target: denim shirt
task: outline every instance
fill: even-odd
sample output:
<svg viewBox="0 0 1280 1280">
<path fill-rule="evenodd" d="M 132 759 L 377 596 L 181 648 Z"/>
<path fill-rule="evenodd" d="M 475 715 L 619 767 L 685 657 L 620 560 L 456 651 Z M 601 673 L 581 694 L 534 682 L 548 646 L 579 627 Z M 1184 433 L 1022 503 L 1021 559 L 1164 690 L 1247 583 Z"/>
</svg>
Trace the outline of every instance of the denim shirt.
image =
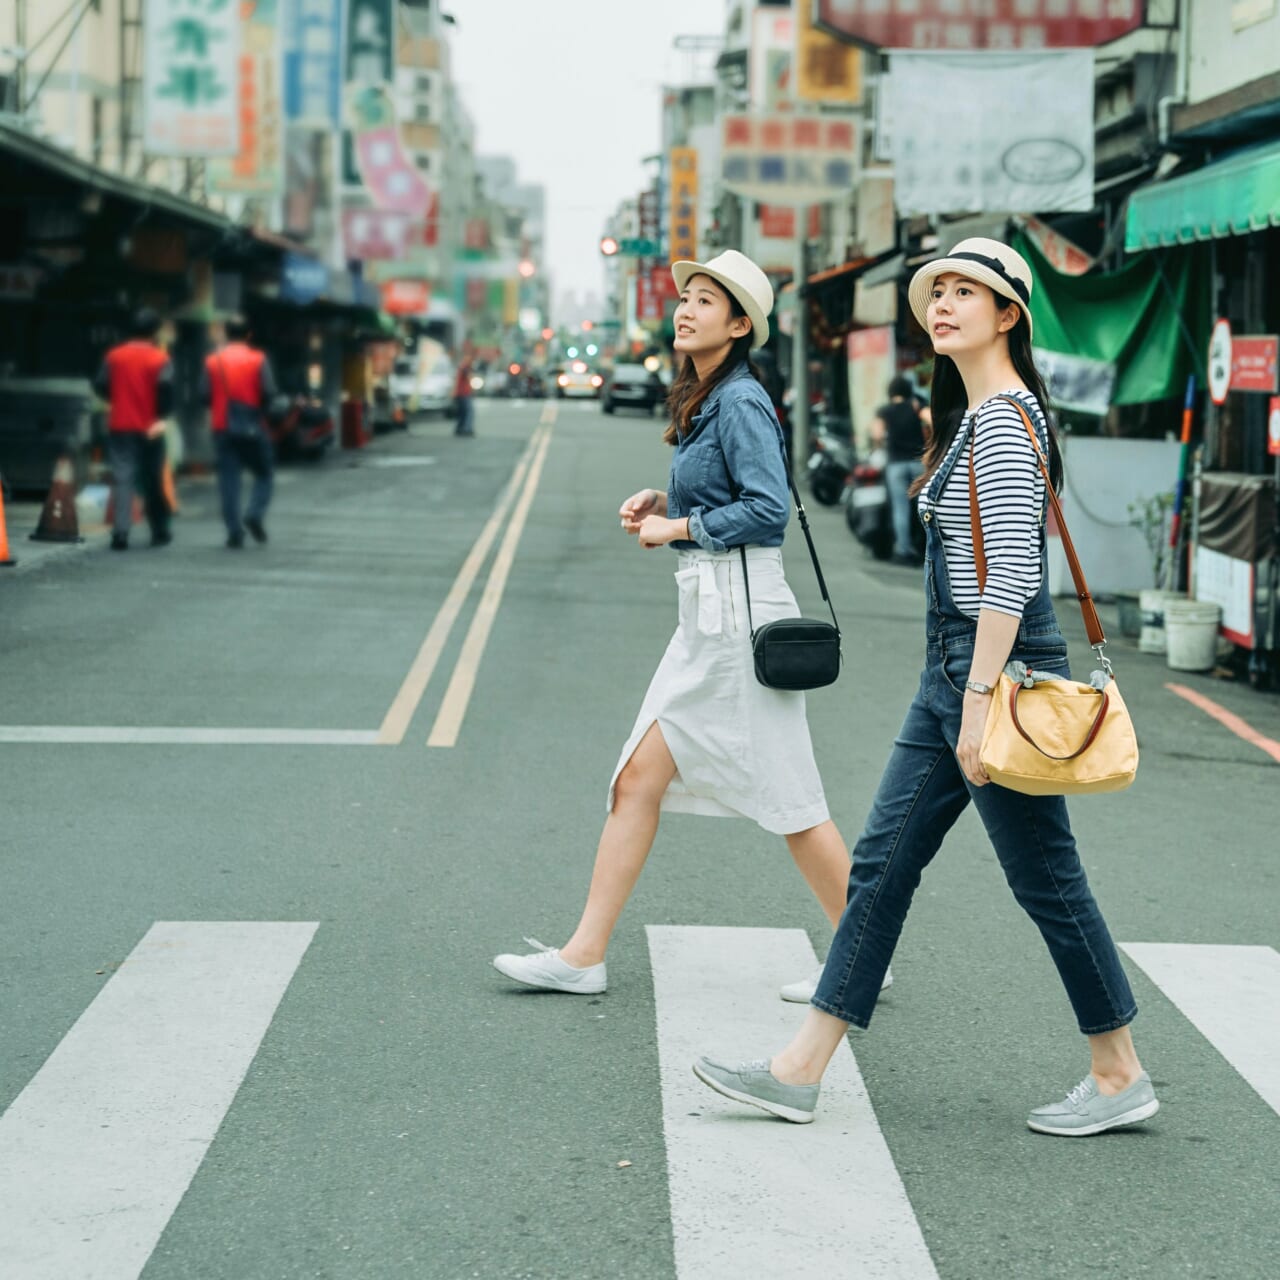
<svg viewBox="0 0 1280 1280">
<path fill-rule="evenodd" d="M 688 518 L 692 541 L 678 540 L 669 544 L 680 551 L 700 548 L 717 554 L 741 545 L 781 546 L 790 511 L 790 498 L 781 428 L 768 395 L 744 364 L 714 389 L 675 446 L 668 486 L 667 514 L 670 519 Z"/>
</svg>

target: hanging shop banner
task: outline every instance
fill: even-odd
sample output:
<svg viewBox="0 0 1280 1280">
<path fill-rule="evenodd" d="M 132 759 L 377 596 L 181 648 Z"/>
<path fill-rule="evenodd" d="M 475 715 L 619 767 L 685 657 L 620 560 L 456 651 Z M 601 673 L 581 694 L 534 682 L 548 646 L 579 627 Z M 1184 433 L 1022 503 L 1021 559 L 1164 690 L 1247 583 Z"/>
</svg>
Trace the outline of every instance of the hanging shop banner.
<svg viewBox="0 0 1280 1280">
<path fill-rule="evenodd" d="M 1087 48 L 1045 53 L 971 54 L 893 52 L 884 100 L 895 176 L 895 201 L 901 216 L 994 211 L 1086 212 L 1094 207 L 1093 52 Z M 939 110 L 938 85 L 947 85 L 945 110 Z"/>
<path fill-rule="evenodd" d="M 1111 406 L 1116 380 L 1116 367 L 1114 363 L 1037 348 L 1033 348 L 1036 367 L 1041 372 L 1053 406 L 1100 417 L 1105 415 Z"/>
<path fill-rule="evenodd" d="M 757 112 L 771 113 L 790 110 L 795 104 L 792 64 L 795 30 L 790 10 L 772 7 L 757 7 L 752 16 L 752 36 L 749 67 L 751 104 Z"/>
<path fill-rule="evenodd" d="M 421 315 L 427 312 L 430 302 L 430 286 L 428 282 L 420 280 L 395 279 L 384 282 L 381 287 L 381 309 L 392 315 Z"/>
<path fill-rule="evenodd" d="M 858 433 L 858 444 L 864 447 L 868 446 L 870 425 L 887 398 L 888 384 L 897 372 L 894 326 L 888 325 L 852 331 L 846 339 L 847 371 L 850 413 Z"/>
<path fill-rule="evenodd" d="M 856 176 L 856 122 L 840 117 L 793 115 L 764 116 L 731 115 L 724 117 L 721 154 L 722 185 L 739 195 L 766 203 L 793 205 L 823 203 L 837 198 L 853 189 Z"/>
<path fill-rule="evenodd" d="M 405 259 L 412 221 L 408 214 L 391 211 L 347 208 L 343 210 L 342 220 L 344 253 L 347 260 L 358 261 L 400 261 Z"/>
<path fill-rule="evenodd" d="M 792 65 L 794 69 L 794 93 L 797 101 L 853 107 L 862 103 L 862 50 L 841 40 L 814 24 L 812 4 L 801 1 L 795 8 L 795 44 Z"/>
<path fill-rule="evenodd" d="M 149 155 L 198 158 L 235 155 L 239 148 L 238 66 L 241 25 L 238 7 L 227 0 L 144 0 L 143 117 L 144 149 Z"/>
<path fill-rule="evenodd" d="M 1000 50 L 1090 47 L 1107 43 L 1141 27 L 1144 17 L 1144 0 L 812 0 L 817 24 L 841 38 L 871 47 L 902 49 Z"/>
<path fill-rule="evenodd" d="M 1037 218 L 1028 217 L 1020 221 L 1026 235 L 1033 240 L 1049 264 L 1057 271 L 1065 275 L 1084 275 L 1096 265 L 1096 260 L 1064 236 Z"/>
<path fill-rule="evenodd" d="M 342 66 L 342 42 L 345 18 L 345 0 L 282 0 L 284 47 L 284 95 L 286 115 L 289 121 L 319 129 L 334 129 L 341 123 Z"/>
<path fill-rule="evenodd" d="M 402 140 L 396 118 L 394 97 L 386 85 L 349 86 L 348 93 L 348 121 L 351 128 L 356 167 L 362 183 L 379 209 L 404 213 L 417 218 L 425 217 L 430 203 L 431 191 Z"/>
<path fill-rule="evenodd" d="M 381 87 L 389 91 L 394 82 L 394 34 L 395 0 L 347 0 L 346 38 L 345 43 L 343 120 L 344 134 L 342 182 L 349 187 L 360 187 L 362 183 L 352 131 L 353 105 L 361 88 Z"/>
<path fill-rule="evenodd" d="M 699 181 L 697 148 L 688 147 L 671 147 L 668 156 L 668 180 L 669 198 L 667 239 L 670 262 L 696 259 L 698 242 L 697 213 Z"/>
<path fill-rule="evenodd" d="M 213 192 L 251 196 L 273 196 L 284 190 L 284 127 L 282 88 L 283 64 L 279 0 L 240 0 L 241 26 L 241 50 L 237 67 L 237 104 L 240 120 L 239 150 L 234 157 L 209 164 L 208 185 Z"/>
</svg>

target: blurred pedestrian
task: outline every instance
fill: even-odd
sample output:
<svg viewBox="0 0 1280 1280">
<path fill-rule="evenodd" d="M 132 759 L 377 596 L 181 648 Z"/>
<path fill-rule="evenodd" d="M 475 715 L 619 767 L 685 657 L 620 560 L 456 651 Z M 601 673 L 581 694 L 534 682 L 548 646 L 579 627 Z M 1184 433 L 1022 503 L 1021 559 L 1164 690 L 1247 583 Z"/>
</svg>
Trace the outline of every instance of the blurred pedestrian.
<svg viewBox="0 0 1280 1280">
<path fill-rule="evenodd" d="M 539 947 L 537 955 L 500 955 L 492 962 L 504 975 L 531 986 L 582 995 L 606 989 L 605 954 L 612 932 L 650 852 L 662 810 L 749 818 L 770 833 L 780 834 L 834 927 L 843 908 L 849 856 L 829 813 L 812 750 L 803 693 L 768 689 L 755 679 L 741 549 L 750 568 L 750 603 L 756 627 L 799 612 L 783 573 L 781 546 L 790 511 L 790 494 L 778 421 L 748 357 L 767 338 L 774 293 L 760 267 L 731 249 L 706 264 L 682 261 L 672 267 L 680 298 L 675 314 L 675 350 L 686 357 L 667 400 L 672 419 L 663 439 L 675 449 L 667 490 L 643 489 L 620 506 L 621 527 L 647 549 L 670 545 L 677 550 L 678 626 L 656 671 L 613 775 L 587 903 L 577 927 L 563 949 Z M 811 980 L 795 983 L 808 998 Z"/>
<path fill-rule="evenodd" d="M 912 527 L 914 504 L 910 491 L 912 486 L 923 474 L 924 424 L 909 380 L 899 374 L 891 380 L 888 387 L 889 402 L 879 408 L 870 426 L 871 443 L 885 448 L 887 455 L 885 478 L 890 501 L 894 535 L 893 560 L 901 564 L 915 564 L 920 561 L 913 547 Z"/>
<path fill-rule="evenodd" d="M 916 272 L 909 289 L 910 306 L 935 345 L 932 405 L 935 429 L 917 485 L 926 526 L 927 656 L 924 674 L 895 743 L 854 857 L 847 905 L 804 1024 L 781 1054 L 734 1067 L 702 1057 L 694 1073 L 718 1092 L 797 1123 L 812 1121 L 824 1071 L 852 1024 L 865 1028 L 920 877 L 964 808 L 975 804 L 1015 898 L 1040 928 L 1089 1047 L 1092 1070 L 1062 1101 L 1033 1109 L 1026 1122 L 1035 1132 L 1083 1137 L 1144 1120 L 1159 1110 L 1152 1083 L 1137 1059 L 1129 1029 L 1137 1008 L 1115 945 L 1090 890 L 1061 796 L 1031 796 L 989 783 L 979 752 L 993 688 L 1008 661 L 1016 660 L 1044 675 L 1068 676 L 1067 652 L 1049 595 L 1044 524 L 1047 494 L 1036 451 L 1013 397 L 1034 423 L 1056 488 L 1060 483 L 1061 459 L 1047 417 L 1048 394 L 1032 359 L 1031 273 L 1023 257 L 997 241 L 972 238 Z M 971 461 L 986 568 L 975 557 L 970 497 Z M 993 1024 L 992 1046 L 1018 1030 Z M 1000 1086 L 985 1078 L 975 1092 L 998 1094 Z M 1000 1076 L 999 1064 L 987 1064 L 985 1077 Z M 989 1105 L 993 1117 L 1007 1110 L 1001 1101 Z M 972 1097 L 956 1100 L 960 1108 L 977 1105 Z"/>
<path fill-rule="evenodd" d="M 458 363 L 454 391 L 455 413 L 455 436 L 474 436 L 474 417 L 472 377 L 474 369 L 472 353 L 469 344 L 463 346 Z"/>
<path fill-rule="evenodd" d="M 167 353 L 160 344 L 161 317 L 153 308 L 142 307 L 133 318 L 131 338 L 108 351 L 93 383 L 97 394 L 109 403 L 108 452 L 112 472 L 114 514 L 111 550 L 128 550 L 135 488 L 141 490 L 150 531 L 150 546 L 157 547 L 171 543 L 170 510 L 162 488 L 165 456 L 164 420 L 173 408 L 173 366 Z"/>
<path fill-rule="evenodd" d="M 226 547 L 236 549 L 243 547 L 245 528 L 259 544 L 269 540 L 264 522 L 273 492 L 274 450 L 265 428 L 265 412 L 276 391 L 274 374 L 266 354 L 250 345 L 251 327 L 242 317 L 231 317 L 224 324 L 226 343 L 206 358 L 201 383 L 202 400 L 209 407 L 222 512 L 227 532 Z M 242 472 L 247 469 L 254 478 L 249 501 L 242 518 L 241 498 Z"/>
</svg>

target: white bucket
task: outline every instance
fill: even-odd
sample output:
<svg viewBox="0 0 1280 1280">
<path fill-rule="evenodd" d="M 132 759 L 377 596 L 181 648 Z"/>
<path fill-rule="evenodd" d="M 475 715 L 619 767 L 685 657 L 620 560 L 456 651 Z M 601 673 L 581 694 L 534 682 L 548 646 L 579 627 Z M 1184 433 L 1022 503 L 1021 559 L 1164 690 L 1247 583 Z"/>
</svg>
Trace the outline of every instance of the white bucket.
<svg viewBox="0 0 1280 1280">
<path fill-rule="evenodd" d="M 1139 637 L 1139 649 L 1143 652 L 1157 654 L 1166 652 L 1165 611 L 1169 603 L 1186 599 L 1181 593 L 1152 588 L 1139 591 L 1139 608 L 1141 615 L 1141 629 Z"/>
<path fill-rule="evenodd" d="M 1165 630 L 1167 641 L 1167 664 L 1170 669 L 1188 671 L 1206 671 L 1215 666 L 1221 611 L 1219 604 L 1192 600 L 1170 600 L 1165 605 Z"/>
</svg>

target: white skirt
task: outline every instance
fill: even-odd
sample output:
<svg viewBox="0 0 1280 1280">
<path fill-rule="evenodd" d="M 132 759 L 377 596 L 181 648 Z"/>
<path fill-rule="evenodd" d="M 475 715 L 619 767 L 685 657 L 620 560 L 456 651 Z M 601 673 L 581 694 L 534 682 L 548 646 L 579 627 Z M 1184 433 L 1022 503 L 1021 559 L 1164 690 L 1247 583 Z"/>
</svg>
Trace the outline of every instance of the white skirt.
<svg viewBox="0 0 1280 1280">
<path fill-rule="evenodd" d="M 719 555 L 699 550 L 680 553 L 675 577 L 679 596 L 677 628 L 655 673 L 611 780 L 606 808 L 612 811 L 617 777 L 652 724 L 658 723 L 678 772 L 664 796 L 661 808 L 666 811 L 749 818 L 771 833 L 792 834 L 825 822 L 829 815 L 807 725 L 804 693 L 768 689 L 755 678 L 740 554 L 736 549 Z M 785 578 L 780 548 L 747 547 L 754 626 L 800 614 Z"/>
</svg>

